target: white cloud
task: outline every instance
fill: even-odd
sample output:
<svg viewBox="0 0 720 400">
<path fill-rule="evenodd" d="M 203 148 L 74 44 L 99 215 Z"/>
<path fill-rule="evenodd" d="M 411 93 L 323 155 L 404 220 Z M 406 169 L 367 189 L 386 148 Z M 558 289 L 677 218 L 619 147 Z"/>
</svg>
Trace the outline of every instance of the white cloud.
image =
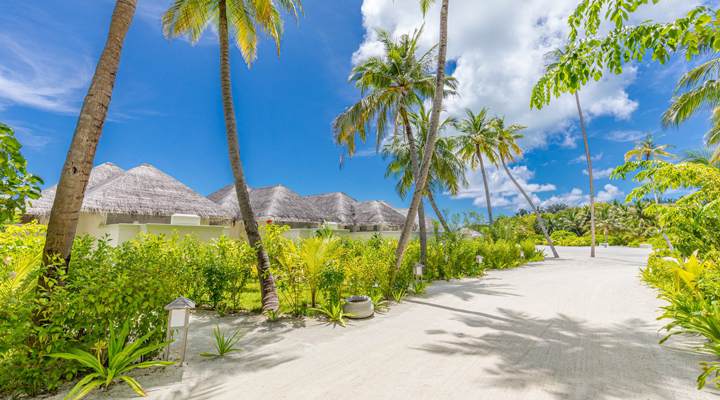
<svg viewBox="0 0 720 400">
<path fill-rule="evenodd" d="M 577 5 L 577 0 L 519 0 L 515 1 L 465 0 L 453 0 L 450 5 L 448 58 L 456 61 L 457 67 L 453 75 L 459 80 L 459 96 L 446 102 L 445 107 L 451 115 L 460 115 L 465 106 L 476 110 L 488 106 L 493 114 L 506 115 L 508 122 L 529 126 L 521 143 L 526 150 L 545 147 L 552 142 L 567 148 L 574 148 L 576 135 L 568 134 L 569 129 L 577 131 L 577 108 L 572 96 L 566 95 L 552 101 L 551 105 L 539 111 L 529 109 L 531 89 L 543 73 L 545 53 L 563 45 L 568 32 L 567 19 Z M 379 53 L 383 49 L 375 40 L 374 28 L 384 28 L 397 35 L 411 32 L 425 23 L 425 32 L 421 40 L 423 48 L 427 49 L 438 41 L 438 19 L 439 7 L 434 6 L 424 22 L 416 0 L 364 0 L 362 7 L 363 23 L 366 29 L 366 40 L 352 57 L 354 61 Z M 591 83 L 582 89 L 580 97 L 588 122 L 600 116 L 609 116 L 627 120 L 640 105 L 630 97 L 625 89 L 636 79 L 637 69 L 629 65 L 622 76 L 608 74 L 598 83 Z M 701 0 L 668 0 L 657 6 L 646 6 L 631 17 L 633 23 L 652 18 L 662 20 L 674 19 L 700 4 Z"/>
<path fill-rule="evenodd" d="M 581 163 L 587 162 L 587 156 L 586 154 L 582 154 L 568 161 L 568 165 L 576 164 Z M 595 156 L 591 156 L 591 161 L 597 161 L 601 160 L 603 156 L 603 152 L 601 152 Z"/>
<path fill-rule="evenodd" d="M 538 203 L 539 206 L 546 207 L 553 204 L 562 203 L 571 206 L 579 206 L 588 205 L 590 202 L 590 196 L 578 188 L 574 188 L 569 193 L 553 196 L 543 201 Z M 610 184 L 606 184 L 603 189 L 598 192 L 595 197 L 595 201 L 596 203 L 612 201 L 625 194 L 615 186 Z"/>
<path fill-rule="evenodd" d="M 617 187 L 611 184 L 607 184 L 604 186 L 604 190 L 599 191 L 596 196 L 595 199 L 596 202 L 608 202 L 616 200 L 619 197 L 624 195 L 624 192 L 620 191 Z"/>
<path fill-rule="evenodd" d="M 19 105 L 61 113 L 74 113 L 78 111 L 83 89 L 86 89 L 92 76 L 92 66 L 88 58 L 59 50 L 54 50 L 45 43 L 41 43 L 25 41 L 21 36 L 10 37 L 0 34 L 0 52 L 3 56 L 0 60 L 0 109 L 13 105 Z"/>
<path fill-rule="evenodd" d="M 638 140 L 645 136 L 645 132 L 634 130 L 626 130 L 622 131 L 613 131 L 609 133 L 596 134 L 592 135 L 608 140 L 618 142 L 629 142 Z"/>
<path fill-rule="evenodd" d="M 602 169 L 594 169 L 593 172 L 593 179 L 595 180 L 609 178 L 612 172 L 615 168 L 610 167 L 612 168 Z M 587 169 L 583 170 L 583 174 L 584 174 L 589 176 L 589 172 Z"/>
</svg>

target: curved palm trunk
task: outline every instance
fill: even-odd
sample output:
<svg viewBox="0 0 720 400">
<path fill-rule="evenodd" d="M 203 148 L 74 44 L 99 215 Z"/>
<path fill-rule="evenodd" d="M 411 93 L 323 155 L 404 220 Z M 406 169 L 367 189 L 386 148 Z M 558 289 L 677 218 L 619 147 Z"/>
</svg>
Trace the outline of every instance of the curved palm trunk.
<svg viewBox="0 0 720 400">
<path fill-rule="evenodd" d="M 512 175 L 505 162 L 503 157 L 501 157 L 501 161 L 504 168 L 511 180 L 518 188 L 529 204 L 536 216 L 540 226 L 555 258 L 560 258 L 554 246 L 543 221 L 534 204 L 530 198 L 523 189 L 517 182 Z"/>
<path fill-rule="evenodd" d="M 439 220 L 445 231 L 445 232 L 449 232 L 450 231 L 449 227 L 442 214 L 442 213 L 437 206 L 434 200 L 434 198 L 431 190 L 428 187 L 427 194 L 428 200 L 429 200 Z"/>
<path fill-rule="evenodd" d="M 418 178 L 416 181 L 412 201 L 407 216 L 407 220 L 400 237 L 396 251 L 396 263 L 394 272 L 390 274 L 389 287 L 391 290 L 394 283 L 395 278 L 400 267 L 409 242 L 413 223 L 415 219 L 422 201 L 424 189 L 427 182 L 432 156 L 434 152 L 443 100 L 446 64 L 447 42 L 447 27 L 449 4 L 449 0 L 443 0 L 441 9 L 440 32 L 440 40 L 438 52 L 435 93 L 433 101 L 433 105 L 427 139 Z"/>
<path fill-rule="evenodd" d="M 489 221 L 490 226 L 493 224 L 493 220 L 490 195 L 485 168 L 484 169 L 484 164 L 480 150 L 478 145 L 476 146 L 476 150 L 478 158 L 480 162 L 481 171 L 483 179 L 484 186 L 488 211 Z"/>
<path fill-rule="evenodd" d="M 137 0 L 118 0 L 113 12 L 107 41 L 99 60 L 87 94 L 83 103 L 70 147 L 62 170 L 49 220 L 43 254 L 43 263 L 48 267 L 38 282 L 38 292 L 50 290 L 50 281 L 57 278 L 59 268 L 67 270 L 80 212 L 85 192 L 111 99 L 125 39 L 136 10 Z M 64 261 L 62 265 L 52 265 L 54 260 L 59 258 Z M 35 323 L 40 323 L 40 318 L 36 318 Z"/>
<path fill-rule="evenodd" d="M 674 248 L 671 243 L 668 236 L 667 235 L 664 231 L 664 227 L 660 225 L 660 229 L 663 236 L 670 251 L 674 251 Z M 656 189 L 653 189 L 655 203 L 659 205 L 659 200 L 658 196 L 657 191 Z M 646 155 L 646 161 L 649 161 L 649 155 Z"/>
<path fill-rule="evenodd" d="M 411 161 L 413 173 L 416 183 L 418 177 L 419 167 L 418 156 L 416 144 L 412 129 L 408 119 L 406 110 L 402 108 L 401 113 L 410 150 Z M 421 256 L 420 263 L 427 266 L 427 230 L 423 204 L 421 203 L 418 212 L 418 220 L 420 235 Z"/>
<path fill-rule="evenodd" d="M 261 285 L 262 307 L 267 310 L 278 310 L 279 302 L 275 286 L 274 278 L 270 270 L 270 264 L 268 256 L 262 244 L 261 238 L 256 220 L 250 204 L 250 201 L 241 160 L 239 142 L 232 95 L 230 67 L 227 17 L 225 0 L 218 0 L 219 18 L 219 30 L 221 79 L 222 99 L 226 129 L 229 158 L 240 209 L 249 243 L 257 251 L 257 270 Z"/>
<path fill-rule="evenodd" d="M 583 116 L 578 93 L 577 91 L 575 95 L 584 141 L 588 166 L 590 185 L 590 196 L 591 240 L 591 257 L 595 257 L 596 234 L 595 229 L 595 204 L 593 172 L 591 158 L 586 130 L 584 124 Z"/>
</svg>

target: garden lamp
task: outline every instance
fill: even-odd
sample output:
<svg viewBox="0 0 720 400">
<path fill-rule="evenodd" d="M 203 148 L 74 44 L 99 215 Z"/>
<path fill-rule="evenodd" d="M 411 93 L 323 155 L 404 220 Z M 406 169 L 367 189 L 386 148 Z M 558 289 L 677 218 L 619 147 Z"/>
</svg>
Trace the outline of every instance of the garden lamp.
<svg viewBox="0 0 720 400">
<path fill-rule="evenodd" d="M 520 257 L 523 261 L 525 258 L 525 252 L 521 250 L 520 253 Z"/>
<path fill-rule="evenodd" d="M 424 266 L 420 263 L 415 263 L 413 266 L 413 270 L 414 274 L 417 278 L 421 278 L 423 274 L 423 268 Z"/>
<path fill-rule="evenodd" d="M 480 255 L 476 255 L 476 262 L 480 265 L 482 265 L 484 258 L 484 257 Z"/>
<path fill-rule="evenodd" d="M 186 298 L 181 296 L 164 307 L 165 310 L 169 310 L 169 315 L 166 339 L 166 341 L 171 341 L 171 332 L 174 330 L 183 330 L 183 338 L 180 363 L 181 367 L 184 360 L 187 338 L 190 310 L 195 309 L 195 302 Z M 164 357 L 165 361 L 169 361 L 169 344 L 165 347 Z"/>
</svg>

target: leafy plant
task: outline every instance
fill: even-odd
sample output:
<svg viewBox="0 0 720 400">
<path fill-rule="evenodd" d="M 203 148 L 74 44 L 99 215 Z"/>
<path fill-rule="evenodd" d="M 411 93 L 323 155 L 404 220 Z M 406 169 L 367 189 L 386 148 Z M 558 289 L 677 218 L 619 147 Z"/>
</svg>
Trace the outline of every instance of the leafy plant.
<svg viewBox="0 0 720 400">
<path fill-rule="evenodd" d="M 226 331 L 220 331 L 219 325 L 216 325 L 216 328 L 214 328 L 214 334 L 216 343 L 208 342 L 215 347 L 218 353 L 219 354 L 205 353 L 201 353 L 201 356 L 206 357 L 221 357 L 228 353 L 242 350 L 238 348 L 234 348 L 235 344 L 244 337 L 246 333 L 241 334 L 243 335 L 238 336 L 242 328 L 239 328 L 232 336 L 226 337 Z"/>
<path fill-rule="evenodd" d="M 397 288 L 397 289 L 392 290 L 391 294 L 394 299 L 397 303 L 399 303 L 403 301 L 407 294 L 407 290 L 401 288 Z"/>
<path fill-rule="evenodd" d="M 696 288 L 697 279 L 702 275 L 706 268 L 714 267 L 714 262 L 708 260 L 701 262 L 697 259 L 697 252 L 688 259 L 686 260 L 679 257 L 677 259 L 680 267 L 672 269 L 675 279 L 676 290 L 680 291 L 680 284 L 681 280 L 693 291 L 697 293 Z"/>
<path fill-rule="evenodd" d="M 341 301 L 331 301 L 326 305 L 322 307 L 318 308 L 310 308 L 310 310 L 317 311 L 327 316 L 329 322 L 333 322 L 341 324 L 342 326 L 346 326 L 346 322 L 344 317 L 349 316 L 354 316 L 354 314 L 348 313 L 344 313 L 343 305 Z"/>
<path fill-rule="evenodd" d="M 38 199 L 41 194 L 39 186 L 44 183 L 41 178 L 28 172 L 26 168 L 27 162 L 20 151 L 22 146 L 15 137 L 13 129 L 4 124 L 0 123 L 0 178 L 0 223 L 11 220 L 15 217 L 17 211 L 25 212 L 25 199 Z"/>
<path fill-rule="evenodd" d="M 380 292 L 376 295 L 371 297 L 374 308 L 377 313 L 380 309 L 387 311 L 388 309 L 387 305 L 389 301 L 386 301 L 384 297 Z"/>
<path fill-rule="evenodd" d="M 272 322 L 276 322 L 280 319 L 282 314 L 281 314 L 280 310 L 276 310 L 268 309 L 267 311 L 266 309 L 266 314 L 268 321 Z"/>
<path fill-rule="evenodd" d="M 426 294 L 426 289 L 430 286 L 430 282 L 425 282 L 421 279 L 416 279 L 418 280 L 413 280 L 412 284 L 411 291 L 414 295 Z"/>
<path fill-rule="evenodd" d="M 175 362 L 149 361 L 131 364 L 142 356 L 153 352 L 166 346 L 172 342 L 164 342 L 159 344 L 143 347 L 139 347 L 149 339 L 153 332 L 150 332 L 132 343 L 125 345 L 129 331 L 129 326 L 126 322 L 117 338 L 114 333 L 114 329 L 110 327 L 110 339 L 106 342 L 97 342 L 93 349 L 95 355 L 76 348 L 68 349 L 68 353 L 59 353 L 49 354 L 48 357 L 65 359 L 77 361 L 85 367 L 92 369 L 94 372 L 81 379 L 68 394 L 64 399 L 80 399 L 94 389 L 103 385 L 107 388 L 112 384 L 115 379 L 123 379 L 138 395 L 143 396 L 148 395 L 137 382 L 136 380 L 123 374 L 137 368 L 145 368 L 157 366 L 167 366 L 176 364 Z M 104 352 L 107 345 L 107 353 Z"/>
</svg>

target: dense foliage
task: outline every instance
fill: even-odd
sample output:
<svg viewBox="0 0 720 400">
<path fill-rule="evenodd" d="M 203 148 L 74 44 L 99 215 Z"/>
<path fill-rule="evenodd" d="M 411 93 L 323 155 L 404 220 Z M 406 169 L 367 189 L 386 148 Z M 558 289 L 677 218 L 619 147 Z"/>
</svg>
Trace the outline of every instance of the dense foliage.
<svg viewBox="0 0 720 400">
<path fill-rule="evenodd" d="M 0 224 L 4 222 L 13 219 L 17 212 L 25 212 L 25 199 L 38 199 L 41 192 L 39 186 L 44 183 L 41 178 L 30 173 L 26 169 L 27 162 L 20 151 L 22 146 L 15 137 L 13 129 L 4 124 L 0 123 Z"/>
</svg>

